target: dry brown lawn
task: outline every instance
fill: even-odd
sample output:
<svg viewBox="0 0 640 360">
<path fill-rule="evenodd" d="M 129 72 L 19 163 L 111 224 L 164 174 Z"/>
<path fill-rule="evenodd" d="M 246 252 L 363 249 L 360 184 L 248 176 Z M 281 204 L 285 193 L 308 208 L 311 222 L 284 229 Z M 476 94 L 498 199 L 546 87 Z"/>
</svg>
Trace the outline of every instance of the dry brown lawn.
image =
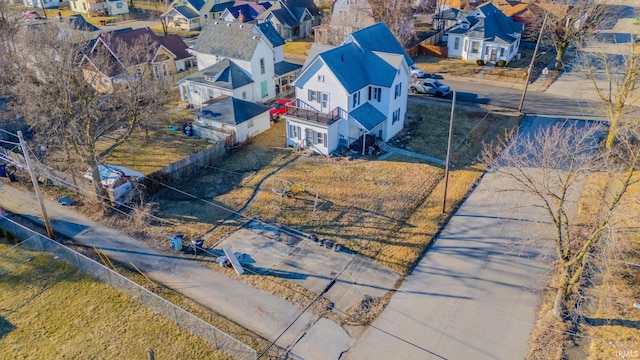
<svg viewBox="0 0 640 360">
<path fill-rule="evenodd" d="M 147 357 L 147 349 L 153 349 L 157 358 L 231 359 L 228 355 L 214 349 L 212 345 L 144 306 L 119 291 L 80 272 L 74 267 L 47 254 L 14 249 L 3 253 L 9 246 L 0 242 L 0 268 L 2 276 L 0 283 L 0 358 L 40 358 L 44 359 L 65 358 L 133 358 L 142 359 Z"/>
</svg>

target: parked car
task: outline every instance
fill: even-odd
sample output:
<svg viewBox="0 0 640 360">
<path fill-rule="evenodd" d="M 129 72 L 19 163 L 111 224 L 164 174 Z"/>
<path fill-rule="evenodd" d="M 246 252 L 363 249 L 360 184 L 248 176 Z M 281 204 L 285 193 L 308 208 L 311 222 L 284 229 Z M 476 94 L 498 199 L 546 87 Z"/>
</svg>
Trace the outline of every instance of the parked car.
<svg viewBox="0 0 640 360">
<path fill-rule="evenodd" d="M 24 18 L 29 19 L 42 19 L 42 18 L 38 12 L 34 11 L 24 11 L 22 14 Z"/>
<path fill-rule="evenodd" d="M 287 104 L 289 104 L 293 102 L 293 100 L 289 99 L 278 99 L 272 106 L 270 110 L 269 109 L 269 113 L 271 120 L 276 121 L 283 115 L 286 113 L 286 108 Z"/>
<path fill-rule="evenodd" d="M 444 97 L 448 96 L 451 90 L 449 86 L 441 82 L 436 79 L 425 79 L 418 82 L 411 83 L 409 86 L 409 90 L 412 94 L 416 94 L 420 93 L 433 95 L 439 97 Z"/>
<path fill-rule="evenodd" d="M 417 78 L 422 78 L 425 76 L 425 72 L 421 69 L 415 66 L 416 65 L 411 65 L 410 67 L 411 75 L 412 77 Z"/>
</svg>

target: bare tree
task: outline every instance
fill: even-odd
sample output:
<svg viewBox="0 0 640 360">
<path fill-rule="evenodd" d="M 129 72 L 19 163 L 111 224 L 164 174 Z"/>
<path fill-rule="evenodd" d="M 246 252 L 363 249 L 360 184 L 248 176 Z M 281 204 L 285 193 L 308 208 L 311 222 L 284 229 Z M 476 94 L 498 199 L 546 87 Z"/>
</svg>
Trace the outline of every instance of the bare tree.
<svg viewBox="0 0 640 360">
<path fill-rule="evenodd" d="M 405 46 L 415 39 L 415 33 L 413 17 L 415 11 L 410 1 L 406 0 L 369 0 L 371 7 L 371 16 L 377 21 L 385 22 L 388 27 L 402 45 Z"/>
<path fill-rule="evenodd" d="M 567 50 L 571 44 L 580 44 L 585 40 L 593 36 L 607 16 L 611 16 L 610 7 L 605 3 L 600 0 L 582 0 L 578 1 L 568 0 L 545 0 L 536 4 L 541 7 L 548 13 L 548 17 L 545 34 L 546 41 L 556 48 L 556 56 L 554 68 L 559 70 L 563 70 L 563 60 Z"/>
<path fill-rule="evenodd" d="M 28 42 L 23 42 L 17 62 L 22 68 L 19 85 L 13 88 L 15 106 L 34 130 L 40 142 L 59 150 L 70 150 L 73 156 L 82 159 L 82 165 L 91 169 L 93 179 L 100 179 L 98 167 L 101 157 L 126 141 L 140 126 L 154 119 L 168 98 L 168 88 L 166 81 L 153 79 L 150 62 L 155 53 L 152 38 L 129 43 L 119 43 L 114 46 L 118 48 L 119 57 L 115 59 L 112 51 L 102 48 L 91 53 L 91 61 L 80 64 L 87 49 L 91 49 L 95 40 L 90 41 L 79 32 L 57 31 L 58 27 L 46 25 L 29 30 Z M 105 190 L 99 180 L 93 182 L 98 199 L 105 199 Z M 108 138 L 110 144 L 105 151 L 100 152 L 98 143 Z M 104 86 L 107 80 L 111 81 L 110 86 Z"/>
<path fill-rule="evenodd" d="M 629 45 L 626 54 L 609 54 L 602 52 L 581 52 L 575 66 L 576 70 L 582 71 L 591 81 L 599 97 L 603 101 L 610 123 L 609 130 L 605 145 L 608 149 L 612 147 L 619 131 L 629 126 L 638 126 L 637 120 L 627 118 L 638 100 L 638 96 L 634 92 L 635 86 L 640 80 L 640 56 L 634 52 L 634 47 Z"/>
<path fill-rule="evenodd" d="M 169 32 L 169 21 L 168 17 L 164 16 L 160 16 L 159 18 L 164 36 L 168 36 Z"/>
<path fill-rule="evenodd" d="M 7 1 L 0 1 L 0 57 L 4 57 L 15 53 L 15 39 L 21 27 L 21 18 L 19 14 L 9 8 Z"/>
<path fill-rule="evenodd" d="M 483 153 L 484 161 L 493 165 L 492 170 L 517 185 L 507 191 L 515 191 L 534 198 L 547 216 L 540 220 L 550 224 L 552 229 L 547 237 L 535 240 L 551 246 L 555 254 L 553 264 L 560 280 L 549 286 L 557 290 L 553 312 L 556 317 L 563 319 L 575 313 L 587 269 L 602 250 L 601 243 L 610 237 L 616 226 L 616 210 L 623 202 L 628 201 L 626 196 L 630 186 L 637 181 L 636 173 L 640 156 L 640 150 L 634 141 L 621 141 L 612 149 L 600 149 L 599 140 L 606 130 L 601 125 L 585 122 L 568 122 L 547 127 L 529 135 L 521 135 L 501 143 L 498 147 L 487 146 Z M 592 202 L 589 206 L 589 216 L 574 217 L 576 203 L 582 193 L 590 193 Z"/>
</svg>

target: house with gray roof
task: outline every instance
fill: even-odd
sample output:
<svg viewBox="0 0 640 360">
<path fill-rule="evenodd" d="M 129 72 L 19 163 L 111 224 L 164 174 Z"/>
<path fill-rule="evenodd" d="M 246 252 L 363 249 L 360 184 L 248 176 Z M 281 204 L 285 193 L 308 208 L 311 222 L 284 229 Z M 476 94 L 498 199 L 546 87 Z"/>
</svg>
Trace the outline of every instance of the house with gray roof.
<svg viewBox="0 0 640 360">
<path fill-rule="evenodd" d="M 196 58 L 199 72 L 179 81 L 182 99 L 197 107 L 202 106 L 203 102 L 223 94 L 254 102 L 266 102 L 278 96 L 284 96 L 288 91 L 293 92 L 292 83 L 302 66 L 285 61 L 283 49 L 284 41 L 270 23 L 252 24 L 216 21 L 208 24 L 203 28 L 191 51 Z M 229 79 L 221 82 L 219 76 L 213 73 L 225 75 Z M 205 85 L 209 89 L 203 95 L 202 90 Z"/>
<path fill-rule="evenodd" d="M 268 9 L 258 16 L 258 22 L 270 22 L 281 36 L 287 40 L 307 37 L 312 36 L 313 28 L 321 24 L 322 13 L 312 0 L 278 0 Z"/>
<path fill-rule="evenodd" d="M 501 60 L 508 62 L 515 58 L 519 50 L 520 41 L 523 30 L 523 25 L 514 21 L 503 13 L 491 3 L 486 3 L 473 11 L 467 16 L 463 18 L 447 32 L 448 37 L 447 44 L 449 57 L 460 58 L 473 61 L 482 60 L 488 63 L 494 63 Z"/>
<path fill-rule="evenodd" d="M 316 54 L 313 59 L 307 62 L 295 83 L 296 98 L 294 106 L 289 106 L 284 116 L 287 122 L 287 145 L 299 148 L 310 148 L 315 152 L 327 155 L 342 146 L 347 147 L 359 142 L 358 151 L 365 154 L 376 141 L 386 142 L 396 135 L 403 129 L 406 112 L 408 81 L 412 60 L 384 23 L 377 23 L 350 34 L 340 46 L 334 47 L 325 45 L 315 46 L 312 52 Z"/>
<path fill-rule="evenodd" d="M 328 24 L 322 24 L 314 29 L 314 41 L 317 43 L 332 45 L 337 45 L 341 43 L 343 39 L 353 32 L 365 27 L 375 24 L 372 7 L 368 0 L 335 0 L 331 7 L 331 16 Z"/>
<path fill-rule="evenodd" d="M 192 112 L 195 119 L 192 125 L 193 134 L 210 141 L 223 141 L 229 146 L 244 142 L 248 139 L 270 128 L 269 106 L 247 101 L 233 97 L 223 95 L 209 100 L 205 103 L 203 107 Z"/>
<path fill-rule="evenodd" d="M 234 4 L 233 0 L 174 0 L 167 11 L 160 16 L 166 21 L 168 26 L 177 28 L 188 31 L 195 30 L 200 30 L 206 23 L 220 18 L 223 12 Z"/>
</svg>

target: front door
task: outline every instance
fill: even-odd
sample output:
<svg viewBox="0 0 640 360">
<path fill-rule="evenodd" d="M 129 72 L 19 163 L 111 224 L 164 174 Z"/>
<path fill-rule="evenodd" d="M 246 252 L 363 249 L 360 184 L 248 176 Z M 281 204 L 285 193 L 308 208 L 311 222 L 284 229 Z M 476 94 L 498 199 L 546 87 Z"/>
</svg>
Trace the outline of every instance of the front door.
<svg viewBox="0 0 640 360">
<path fill-rule="evenodd" d="M 312 146 L 313 136 L 313 129 L 307 128 L 305 130 L 305 141 L 306 147 L 308 147 Z"/>
<path fill-rule="evenodd" d="M 490 60 L 491 62 L 495 62 L 496 60 L 497 55 L 497 51 L 494 47 L 492 50 L 491 48 L 490 56 Z"/>
</svg>

